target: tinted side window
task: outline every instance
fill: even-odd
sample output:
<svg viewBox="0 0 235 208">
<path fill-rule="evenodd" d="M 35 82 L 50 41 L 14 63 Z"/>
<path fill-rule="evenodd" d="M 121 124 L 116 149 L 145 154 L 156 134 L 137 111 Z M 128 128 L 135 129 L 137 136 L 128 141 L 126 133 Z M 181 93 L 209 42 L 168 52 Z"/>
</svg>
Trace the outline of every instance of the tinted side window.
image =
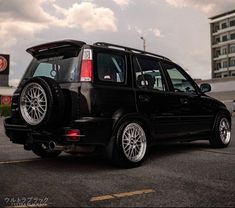
<svg viewBox="0 0 235 208">
<path fill-rule="evenodd" d="M 103 81 L 112 82 L 117 82 L 119 83 L 124 82 L 125 78 L 125 68 L 126 70 L 125 58 L 124 56 L 111 54 L 105 53 L 98 53 L 97 56 L 97 66 L 98 76 L 99 80 Z"/>
<path fill-rule="evenodd" d="M 195 94 L 196 93 L 196 89 L 195 88 L 192 84 L 178 68 L 177 66 L 168 64 L 165 64 L 165 68 L 170 78 L 175 92 L 180 92 L 191 93 Z"/>
<path fill-rule="evenodd" d="M 138 58 L 134 57 L 134 64 L 136 79 L 136 83 L 137 87 L 142 88 L 154 89 L 156 90 L 165 91 L 165 87 L 164 82 L 162 78 L 162 73 L 161 75 L 160 67 L 157 61 L 153 60 L 146 59 L 142 58 Z"/>
</svg>

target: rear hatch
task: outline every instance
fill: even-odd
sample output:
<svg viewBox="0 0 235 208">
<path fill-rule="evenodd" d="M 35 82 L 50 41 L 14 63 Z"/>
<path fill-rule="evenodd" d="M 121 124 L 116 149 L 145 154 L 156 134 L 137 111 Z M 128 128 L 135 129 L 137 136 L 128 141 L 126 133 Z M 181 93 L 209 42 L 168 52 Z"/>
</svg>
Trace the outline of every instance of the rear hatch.
<svg viewBox="0 0 235 208">
<path fill-rule="evenodd" d="M 80 69 L 82 57 L 81 51 L 82 47 L 85 43 L 80 41 L 68 40 L 63 40 L 65 41 L 60 41 L 48 43 L 32 47 L 26 50 L 29 53 L 33 56 L 32 60 L 23 76 L 18 88 L 14 94 L 12 101 L 12 116 L 19 119 L 19 95 L 22 87 L 27 80 L 33 77 L 42 76 L 48 77 L 54 79 L 61 87 L 65 97 L 66 101 L 66 119 L 67 123 L 72 119 L 78 116 L 77 109 L 76 107 L 79 101 L 78 88 L 78 84 L 80 73 Z"/>
<path fill-rule="evenodd" d="M 81 47 L 86 43 L 78 41 L 64 40 L 66 41 L 61 41 L 49 43 L 32 47 L 26 50 L 29 53 L 34 57 L 26 71 L 23 77 L 22 81 L 33 77 L 40 76 L 45 76 L 51 78 L 55 80 L 59 83 L 67 83 L 78 82 L 79 76 L 79 70 L 81 62 L 79 59 L 80 58 L 79 54 L 81 50 Z"/>
</svg>

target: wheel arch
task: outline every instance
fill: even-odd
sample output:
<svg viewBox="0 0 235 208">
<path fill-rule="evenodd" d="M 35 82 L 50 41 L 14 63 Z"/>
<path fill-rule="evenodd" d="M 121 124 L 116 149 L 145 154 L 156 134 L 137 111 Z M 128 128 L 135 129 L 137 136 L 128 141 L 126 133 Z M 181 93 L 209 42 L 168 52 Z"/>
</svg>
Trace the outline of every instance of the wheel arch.
<svg viewBox="0 0 235 208">
<path fill-rule="evenodd" d="M 227 115 L 225 116 L 229 119 L 230 125 L 232 121 L 230 112 L 226 109 L 220 109 L 215 115 L 213 123 L 212 133 L 213 132 L 215 128 L 216 122 L 219 116 L 223 115 Z"/>
<path fill-rule="evenodd" d="M 228 146 L 231 140 L 231 114 L 226 109 L 224 110 L 218 111 L 215 117 L 213 127 L 211 133 L 211 137 L 210 135 L 209 141 L 212 146 L 212 147 L 219 148 L 223 148 Z M 224 141 L 224 138 L 221 138 L 221 133 L 219 129 L 220 129 L 220 122 L 222 118 L 226 118 L 228 120 L 230 127 L 229 134 L 229 138 L 227 138 L 228 136 L 226 132 L 226 141 Z M 224 134 L 223 132 L 222 134 Z"/>
<path fill-rule="evenodd" d="M 125 114 L 123 110 L 123 112 L 115 115 L 113 119 L 112 136 L 108 144 L 105 149 L 106 149 L 106 156 L 116 164 L 120 166 L 129 168 L 138 166 L 142 163 L 144 158 L 145 158 L 146 152 L 145 153 L 144 157 L 140 161 L 135 163 L 134 162 L 126 161 L 128 160 L 122 153 L 122 151 L 120 145 L 120 130 L 122 130 L 129 122 L 135 122 L 141 125 L 142 129 L 143 128 L 147 138 L 147 146 L 145 152 L 148 148 L 151 141 L 151 123 L 147 116 L 144 115 L 139 113 L 133 112 L 125 112 Z"/>
<path fill-rule="evenodd" d="M 144 129 L 146 134 L 147 134 L 148 142 L 151 143 L 152 137 L 152 130 L 151 123 L 147 116 L 146 116 L 143 114 L 135 112 L 129 112 L 121 111 L 116 114 L 114 114 L 113 120 L 112 133 L 112 137 L 116 137 L 115 136 L 117 133 L 120 126 L 125 122 L 129 120 L 134 121 L 136 121 L 140 123 Z"/>
</svg>

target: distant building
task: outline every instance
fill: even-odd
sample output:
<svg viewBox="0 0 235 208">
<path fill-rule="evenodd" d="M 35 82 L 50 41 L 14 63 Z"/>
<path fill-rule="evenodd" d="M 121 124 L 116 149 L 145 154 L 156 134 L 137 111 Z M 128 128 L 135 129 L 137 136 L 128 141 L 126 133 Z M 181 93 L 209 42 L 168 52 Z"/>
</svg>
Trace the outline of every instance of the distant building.
<svg viewBox="0 0 235 208">
<path fill-rule="evenodd" d="M 224 13 L 208 18 L 211 20 L 210 25 L 211 40 L 212 74 L 212 78 L 214 78 L 235 77 L 235 10 Z"/>
</svg>

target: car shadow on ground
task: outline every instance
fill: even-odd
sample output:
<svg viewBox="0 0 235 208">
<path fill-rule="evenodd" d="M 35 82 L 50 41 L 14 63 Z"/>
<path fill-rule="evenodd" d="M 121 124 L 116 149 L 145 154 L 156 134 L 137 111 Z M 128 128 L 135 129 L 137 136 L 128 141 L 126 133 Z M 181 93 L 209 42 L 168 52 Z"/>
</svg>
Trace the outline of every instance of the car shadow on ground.
<svg viewBox="0 0 235 208">
<path fill-rule="evenodd" d="M 91 154 L 81 154 L 73 155 L 65 153 L 56 158 L 52 159 L 45 159 L 34 161 L 29 162 L 31 167 L 35 166 L 35 168 L 57 171 L 75 171 L 84 172 L 91 171 L 100 172 L 109 170 L 112 171 L 123 169 L 114 165 L 101 153 Z M 151 160 L 157 160 L 166 157 L 173 157 L 174 155 L 200 150 L 207 150 L 211 148 L 207 141 L 196 141 L 198 142 L 186 143 L 175 143 L 159 144 L 155 146 L 150 147 L 148 153 L 146 160 L 146 163 Z"/>
<path fill-rule="evenodd" d="M 180 142 L 164 143 L 158 144 L 149 148 L 148 156 L 151 157 L 157 157 L 155 158 L 170 156 L 175 154 L 179 154 L 196 150 L 202 150 L 200 149 L 207 150 L 211 148 L 211 147 L 208 141 L 197 141 L 195 142 Z"/>
</svg>

